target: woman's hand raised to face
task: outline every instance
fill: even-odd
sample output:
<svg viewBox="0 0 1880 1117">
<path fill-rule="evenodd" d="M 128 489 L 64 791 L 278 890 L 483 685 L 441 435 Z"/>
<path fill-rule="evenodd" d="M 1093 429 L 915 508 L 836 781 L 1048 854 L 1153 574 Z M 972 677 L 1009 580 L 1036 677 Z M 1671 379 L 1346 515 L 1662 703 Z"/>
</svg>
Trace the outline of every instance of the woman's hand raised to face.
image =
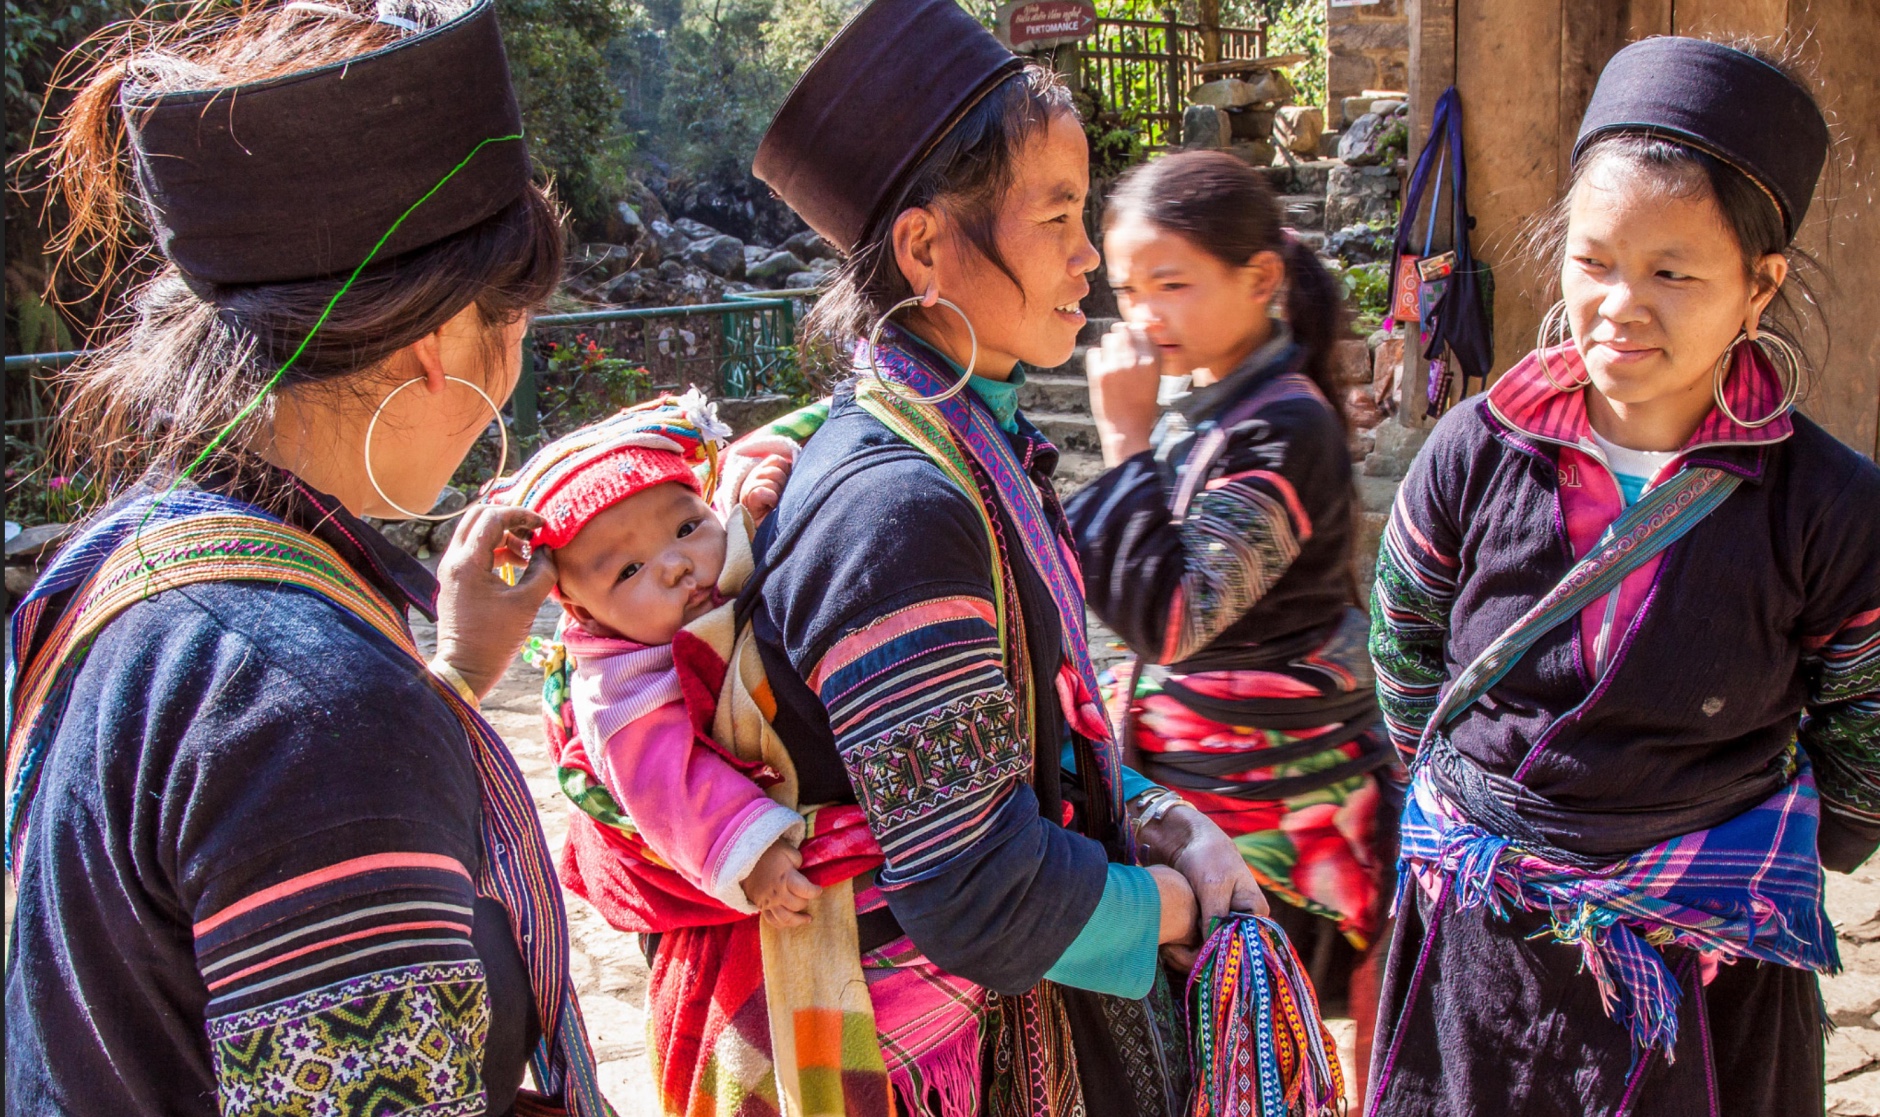
<svg viewBox="0 0 1880 1117">
<path fill-rule="evenodd" d="M 1164 940 L 1169 960 L 1184 971 L 1193 967 L 1198 946 L 1215 921 L 1234 911 L 1268 915 L 1270 908 L 1239 850 L 1220 827 L 1200 811 L 1183 803 L 1142 829 L 1144 858 L 1160 862 L 1182 875 L 1193 891 L 1197 920 L 1193 935 L 1182 941 Z"/>
<path fill-rule="evenodd" d="M 1086 355 L 1086 369 L 1094 418 L 1098 427 L 1105 467 L 1112 468 L 1125 459 L 1150 448 L 1153 428 L 1159 413 L 1157 401 L 1162 368 L 1159 351 L 1139 327 L 1119 322 Z"/>
<path fill-rule="evenodd" d="M 519 508 L 481 504 L 470 507 L 460 522 L 439 565 L 438 653 L 481 698 L 493 689 L 528 636 L 537 613 L 557 578 L 548 548 L 529 549 L 525 540 L 544 522 L 540 516 Z M 521 576 L 513 587 L 494 571 L 504 565 L 520 568 Z"/>
</svg>

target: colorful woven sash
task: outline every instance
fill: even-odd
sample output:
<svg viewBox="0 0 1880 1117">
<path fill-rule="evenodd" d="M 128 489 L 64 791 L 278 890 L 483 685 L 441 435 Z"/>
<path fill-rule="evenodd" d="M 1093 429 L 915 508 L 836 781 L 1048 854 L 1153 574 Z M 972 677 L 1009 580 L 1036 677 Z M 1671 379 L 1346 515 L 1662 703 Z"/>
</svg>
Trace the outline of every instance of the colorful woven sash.
<svg viewBox="0 0 1880 1117">
<path fill-rule="evenodd" d="M 1423 730 L 1422 744 L 1428 746 L 1431 736 L 1478 699 L 1500 680 L 1543 635 L 1580 613 L 1587 606 L 1618 587 L 1625 577 L 1688 533 L 1735 490 L 1742 477 L 1716 468 L 1693 466 L 1650 492 L 1612 523 L 1597 547 L 1576 565 L 1524 615 L 1487 646 L 1452 682 Z"/>
<path fill-rule="evenodd" d="M 1059 613 L 1065 662 L 1064 711 L 1073 728 L 1091 742 L 1113 820 L 1124 819 L 1121 752 L 1102 709 L 1095 671 L 1088 650 L 1084 593 L 1075 559 L 1046 509 L 1036 485 L 986 407 L 969 391 L 937 403 L 916 403 L 883 386 L 869 371 L 871 365 L 858 347 L 857 401 L 898 435 L 929 454 L 979 505 L 984 502 L 961 453 L 962 448 L 989 478 L 1001 504 L 1015 527 L 1028 562 L 1045 584 Z M 920 344 L 892 327 L 890 341 L 875 352 L 874 369 L 906 391 L 929 397 L 949 387 L 956 377 L 938 372 Z M 1130 842 L 1127 826 L 1120 826 L 1126 844 Z M 982 510 L 990 522 L 991 509 Z"/>
<path fill-rule="evenodd" d="M 612 1113 L 598 1090 L 593 1060 L 569 972 L 568 927 L 546 841 L 527 784 L 502 738 L 455 691 L 428 672 L 401 613 L 362 582 L 340 556 L 319 539 L 238 501 L 208 493 L 131 502 L 85 533 L 28 599 L 34 611 L 14 621 L 16 663 L 8 659 L 8 695 L 12 724 L 7 754 L 9 871 L 15 873 L 41 765 L 58 726 L 71 685 L 93 640 L 124 608 L 164 590 L 212 582 L 257 581 L 304 588 L 359 618 L 412 658 L 415 669 L 449 705 L 469 736 L 482 792 L 482 842 L 486 855 L 475 881 L 477 893 L 503 904 L 528 972 L 544 1036 L 532 1059 L 536 1080 L 548 1096 L 521 1098 L 518 1111 L 598 1117 Z M 75 596 L 43 637 L 38 633 L 51 595 L 76 586 Z"/>
</svg>

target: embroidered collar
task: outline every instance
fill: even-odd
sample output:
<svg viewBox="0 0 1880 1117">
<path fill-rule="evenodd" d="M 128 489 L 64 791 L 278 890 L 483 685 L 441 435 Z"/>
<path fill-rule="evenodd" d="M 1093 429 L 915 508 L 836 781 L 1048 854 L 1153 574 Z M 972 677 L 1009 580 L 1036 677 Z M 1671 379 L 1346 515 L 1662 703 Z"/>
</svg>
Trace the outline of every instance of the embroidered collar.
<svg viewBox="0 0 1880 1117">
<path fill-rule="evenodd" d="M 1531 353 L 1490 388 L 1485 404 L 1504 425 L 1536 439 L 1581 449 L 1594 446 L 1583 391 L 1561 392 L 1547 379 L 1536 353 Z M 1745 416 L 1765 416 L 1779 404 L 1783 395 L 1779 376 L 1751 345 L 1739 346 L 1724 390 L 1732 412 Z M 1760 429 L 1742 428 L 1713 406 L 1681 451 L 1683 455 L 1699 449 L 1767 446 L 1787 439 L 1794 430 L 1791 415 L 1786 414 Z M 1554 378 L 1570 384 L 1584 379 L 1587 374 L 1578 348 L 1571 341 L 1545 352 Z"/>
<path fill-rule="evenodd" d="M 1003 381 L 975 374 L 969 380 L 969 388 L 985 405 L 1001 430 L 1011 436 L 1021 432 L 1017 421 L 1018 403 L 1018 390 L 1026 381 L 1025 365 L 1015 364 L 1009 379 Z M 964 369 L 934 345 L 910 331 L 896 326 L 897 331 L 904 341 L 918 346 L 943 364 L 956 378 L 964 374 Z"/>
<path fill-rule="evenodd" d="M 1182 415 L 1191 429 L 1198 426 L 1220 408 L 1243 396 L 1261 381 L 1291 367 L 1294 347 L 1290 330 L 1284 323 L 1276 320 L 1272 337 L 1247 357 L 1227 376 L 1208 385 L 1176 392 L 1167 397 L 1166 406 Z"/>
</svg>

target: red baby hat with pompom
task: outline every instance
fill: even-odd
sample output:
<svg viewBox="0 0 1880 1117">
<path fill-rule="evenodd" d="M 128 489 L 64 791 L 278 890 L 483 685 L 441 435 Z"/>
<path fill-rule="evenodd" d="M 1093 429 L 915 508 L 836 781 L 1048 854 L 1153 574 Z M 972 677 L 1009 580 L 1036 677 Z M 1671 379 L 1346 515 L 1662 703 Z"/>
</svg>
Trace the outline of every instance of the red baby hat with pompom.
<svg viewBox="0 0 1880 1117">
<path fill-rule="evenodd" d="M 635 494 L 662 483 L 679 482 L 709 498 L 716 476 L 717 457 L 730 434 L 702 393 L 694 389 L 681 396 L 666 396 L 628 409 L 548 443 L 513 474 L 489 483 L 483 493 L 488 502 L 517 505 L 543 516 L 547 523 L 533 535 L 532 544 L 553 549 L 568 544 L 595 516 Z M 703 484 L 698 467 L 704 467 Z"/>
</svg>

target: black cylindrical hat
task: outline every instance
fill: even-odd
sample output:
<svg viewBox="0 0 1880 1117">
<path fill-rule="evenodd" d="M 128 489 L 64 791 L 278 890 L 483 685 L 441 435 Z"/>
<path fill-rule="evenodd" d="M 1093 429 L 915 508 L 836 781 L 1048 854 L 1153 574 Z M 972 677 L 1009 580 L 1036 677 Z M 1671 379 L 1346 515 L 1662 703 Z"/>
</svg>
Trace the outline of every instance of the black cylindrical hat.
<svg viewBox="0 0 1880 1117">
<path fill-rule="evenodd" d="M 371 53 L 284 77 L 225 88 L 183 92 L 148 92 L 127 80 L 120 99 L 133 147 L 137 180 L 147 204 L 160 250 L 192 281 L 215 284 L 247 284 L 321 278 L 431 244 L 477 224 L 521 196 L 530 181 L 530 165 L 494 7 L 482 0 L 460 17 Z"/>
<path fill-rule="evenodd" d="M 1689 144 L 1734 166 L 1771 196 L 1791 240 L 1803 222 L 1828 151 L 1830 133 L 1810 93 L 1773 66 L 1743 51 L 1701 39 L 1666 36 L 1645 39 L 1621 49 L 1605 67 L 1586 111 L 1572 155 L 1575 163 L 1599 137 L 1620 132 L 1663 135 Z"/>
<path fill-rule="evenodd" d="M 968 110 L 1023 63 L 953 0 L 872 0 L 825 47 L 795 85 L 759 145 L 752 169 L 813 229 L 845 252 L 855 249 L 869 223 L 906 175 Z"/>
</svg>

